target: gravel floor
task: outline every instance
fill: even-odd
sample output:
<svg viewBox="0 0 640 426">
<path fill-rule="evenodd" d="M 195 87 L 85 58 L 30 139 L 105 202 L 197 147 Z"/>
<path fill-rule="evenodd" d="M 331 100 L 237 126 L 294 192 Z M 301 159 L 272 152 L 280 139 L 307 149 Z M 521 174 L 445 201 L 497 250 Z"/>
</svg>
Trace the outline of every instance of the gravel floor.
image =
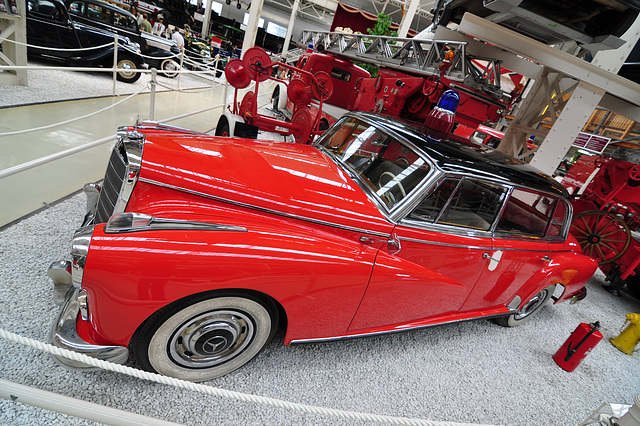
<svg viewBox="0 0 640 426">
<path fill-rule="evenodd" d="M 432 420 L 511 425 L 577 425 L 604 402 L 633 403 L 633 397 L 640 393 L 640 356 L 624 355 L 604 339 L 573 373 L 567 373 L 555 365 L 551 357 L 580 322 L 601 321 L 605 339 L 618 334 L 626 313 L 639 311 L 639 303 L 628 296 L 617 299 L 601 289 L 603 275 L 599 272 L 589 285 L 589 296 L 579 304 L 548 306 L 533 320 L 517 328 L 507 329 L 483 320 L 404 333 L 342 342 L 284 347 L 281 334 L 254 360 L 236 372 L 205 384 L 225 389 L 332 408 Z M 171 421 L 193 425 L 208 424 L 317 424 L 326 425 L 367 423 L 307 414 L 208 396 L 153 383 L 110 372 L 81 372 L 65 370 L 47 355 L 3 340 L 0 344 L 0 368 L 4 379 L 73 397 Z M 51 298 L 51 284 L 45 272 L 51 261 L 68 257 L 70 239 L 81 218 L 84 205 L 83 196 L 77 195 L 0 231 L 0 328 L 45 342 L 56 310 Z M 0 401 L 0 423 L 21 424 L 80 424 L 77 419 L 7 401 Z"/>
</svg>

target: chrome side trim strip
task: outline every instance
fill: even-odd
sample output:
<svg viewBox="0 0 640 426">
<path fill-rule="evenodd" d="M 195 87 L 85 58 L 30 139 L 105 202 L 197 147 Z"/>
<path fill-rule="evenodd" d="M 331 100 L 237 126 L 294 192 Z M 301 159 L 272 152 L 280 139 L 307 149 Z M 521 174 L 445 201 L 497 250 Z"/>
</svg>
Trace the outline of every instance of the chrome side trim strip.
<svg viewBox="0 0 640 426">
<path fill-rule="evenodd" d="M 313 343 L 317 343 L 337 341 L 366 337 L 384 335 L 408 331 L 416 330 L 433 327 L 450 324 L 460 323 L 469 321 L 499 317 L 511 315 L 511 311 L 506 313 L 474 317 L 465 319 L 448 321 L 435 324 L 431 324 L 394 330 L 348 335 L 337 336 L 325 338 L 309 339 L 299 339 L 290 341 L 290 345 Z"/>
<path fill-rule="evenodd" d="M 173 185 L 171 185 L 145 178 L 140 178 L 140 181 L 154 185 L 192 194 L 222 202 L 264 212 L 269 213 L 313 223 L 332 227 L 350 231 L 364 233 L 368 235 L 372 235 L 382 237 L 387 239 L 390 238 L 390 234 L 388 234 L 352 227 L 342 225 L 310 218 L 293 214 L 282 212 L 232 200 L 207 194 L 200 192 L 191 190 Z"/>
<path fill-rule="evenodd" d="M 513 251 L 520 252 L 543 253 L 557 253 L 568 252 L 571 251 L 567 249 L 561 250 L 536 250 L 530 249 L 508 248 L 503 248 L 498 245 L 494 246 L 476 246 L 457 244 L 430 241 L 411 238 L 401 237 L 400 240 L 433 245 L 449 247 L 464 248 L 483 250 L 490 250 Z"/>
<path fill-rule="evenodd" d="M 160 230 L 188 230 L 211 231 L 224 231 L 247 232 L 247 228 L 243 227 L 204 222 L 162 218 L 157 218 L 149 215 L 133 212 L 127 212 L 114 214 L 104 228 L 104 232 L 108 234 Z"/>
<path fill-rule="evenodd" d="M 443 246 L 448 247 L 465 248 L 483 250 L 493 250 L 493 246 L 472 246 L 468 245 L 456 244 L 437 242 L 417 239 L 411 238 L 401 237 L 400 240 L 408 241 L 413 242 L 432 245 Z"/>
</svg>

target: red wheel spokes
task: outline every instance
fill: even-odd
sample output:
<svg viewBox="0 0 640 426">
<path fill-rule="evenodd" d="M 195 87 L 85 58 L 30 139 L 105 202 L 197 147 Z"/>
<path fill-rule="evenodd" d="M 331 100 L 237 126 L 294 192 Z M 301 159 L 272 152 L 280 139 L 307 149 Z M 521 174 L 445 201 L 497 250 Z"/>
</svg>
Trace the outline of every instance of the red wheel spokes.
<svg viewBox="0 0 640 426">
<path fill-rule="evenodd" d="M 600 211 L 588 211 L 577 214 L 574 218 L 570 231 L 574 234 L 584 253 L 598 261 L 599 265 L 609 264 L 624 255 L 630 244 L 631 237 L 629 228 L 623 220 L 611 213 Z"/>
</svg>

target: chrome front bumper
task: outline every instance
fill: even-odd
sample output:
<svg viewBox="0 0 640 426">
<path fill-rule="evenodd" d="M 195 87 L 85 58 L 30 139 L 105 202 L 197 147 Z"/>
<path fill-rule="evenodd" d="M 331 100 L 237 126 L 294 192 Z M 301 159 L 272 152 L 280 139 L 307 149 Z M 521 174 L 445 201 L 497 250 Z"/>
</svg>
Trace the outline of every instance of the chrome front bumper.
<svg viewBox="0 0 640 426">
<path fill-rule="evenodd" d="M 98 359 L 119 364 L 123 364 L 127 361 L 129 354 L 127 347 L 119 346 L 107 346 L 91 344 L 83 340 L 77 333 L 76 324 L 81 305 L 78 297 L 80 290 L 72 286 L 71 275 L 68 271 L 68 261 L 59 261 L 51 264 L 47 273 L 54 282 L 54 301 L 63 307 L 53 325 L 50 336 L 50 343 L 56 347 L 73 351 Z M 73 369 L 92 370 L 99 369 L 77 361 L 54 355 L 54 358 L 65 366 Z"/>
</svg>

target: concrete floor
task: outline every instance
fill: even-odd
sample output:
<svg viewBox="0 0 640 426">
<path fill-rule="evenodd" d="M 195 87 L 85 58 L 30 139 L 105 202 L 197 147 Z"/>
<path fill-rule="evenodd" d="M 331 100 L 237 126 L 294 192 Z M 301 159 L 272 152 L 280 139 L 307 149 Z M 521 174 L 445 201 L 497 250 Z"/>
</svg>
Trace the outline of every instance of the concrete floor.
<svg viewBox="0 0 640 426">
<path fill-rule="evenodd" d="M 16 135 L 6 133 L 50 125 L 95 112 L 123 100 L 127 96 L 114 96 L 0 108 L 0 193 L 3 207 L 0 211 L 0 227 L 5 225 L 50 203 L 81 189 L 86 182 L 96 181 L 102 178 L 114 142 L 117 127 L 134 124 L 138 118 L 142 120 L 150 117 L 150 95 L 147 91 L 97 115 L 52 128 Z M 156 92 L 154 116 L 156 121 L 166 122 L 169 118 L 223 104 L 224 82 L 213 85 L 209 82 L 203 82 L 196 88 L 180 91 Z M 214 129 L 222 111 L 220 107 L 215 109 L 174 120 L 170 124 L 202 132 L 208 132 Z M 1 176 L 12 168 L 110 136 L 114 138 L 98 146 L 6 177 Z M 228 89 L 228 96 L 232 98 L 234 90 Z M 260 94 L 266 94 L 268 103 L 268 89 Z"/>
</svg>

